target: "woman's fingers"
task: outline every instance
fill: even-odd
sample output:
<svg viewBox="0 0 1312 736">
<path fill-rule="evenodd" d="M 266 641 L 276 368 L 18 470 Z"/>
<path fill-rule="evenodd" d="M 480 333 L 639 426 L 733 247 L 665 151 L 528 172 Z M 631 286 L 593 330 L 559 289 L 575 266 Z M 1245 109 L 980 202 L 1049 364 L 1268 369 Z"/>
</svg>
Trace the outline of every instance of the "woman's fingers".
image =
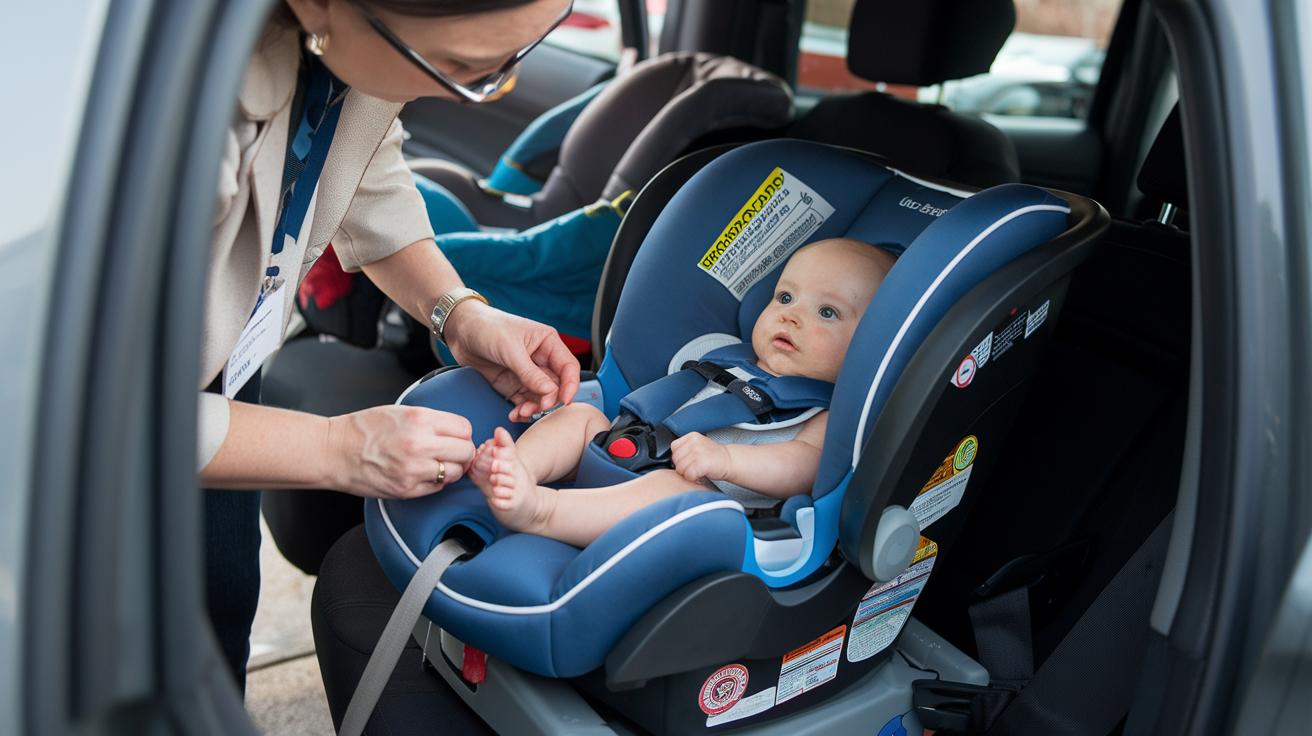
<svg viewBox="0 0 1312 736">
<path fill-rule="evenodd" d="M 572 399 L 577 391 L 580 370 L 577 360 L 564 345 L 556 331 L 542 324 L 472 303 L 462 311 L 460 327 L 451 346 L 460 362 L 478 369 L 496 390 L 515 404 L 517 411 L 511 413 L 512 420 L 524 421 L 536 413 Z"/>
<path fill-rule="evenodd" d="M 554 374 L 554 381 L 559 391 L 548 406 L 554 406 L 556 402 L 570 403 L 577 392 L 580 381 L 580 367 L 577 359 L 565 346 L 556 333 L 552 332 L 538 347 L 535 356 L 541 358 L 536 361 Z"/>
<path fill-rule="evenodd" d="M 372 408 L 343 417 L 358 437 L 356 441 L 341 444 L 347 450 L 341 461 L 349 467 L 347 490 L 365 496 L 408 498 L 429 494 L 461 477 L 474 457 L 476 449 L 470 439 L 472 429 L 468 421 L 462 417 L 419 407 L 386 406 Z"/>
</svg>

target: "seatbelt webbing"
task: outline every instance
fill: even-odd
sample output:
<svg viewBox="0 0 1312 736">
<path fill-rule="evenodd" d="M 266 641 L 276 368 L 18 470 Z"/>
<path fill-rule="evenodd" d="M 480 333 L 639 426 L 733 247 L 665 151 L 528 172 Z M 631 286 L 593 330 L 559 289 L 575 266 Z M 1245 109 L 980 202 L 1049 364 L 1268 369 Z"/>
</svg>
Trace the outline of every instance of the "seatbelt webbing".
<svg viewBox="0 0 1312 736">
<path fill-rule="evenodd" d="M 1101 736 L 1111 731 L 1128 710 L 1138 681 L 1137 672 L 1147 648 L 1151 611 L 1168 548 L 1174 511 L 1170 512 L 1106 587 L 988 732 L 992 736 L 1046 736 L 1053 733 L 1074 736 Z"/>
<path fill-rule="evenodd" d="M 1010 683 L 1023 685 L 1033 677 L 1033 635 L 1030 616 L 1029 588 L 1023 585 L 1008 592 L 971 605 L 968 610 L 976 640 L 979 662 L 989 671 L 991 684 Z"/>
<path fill-rule="evenodd" d="M 429 596 L 445 571 L 455 560 L 468 551 L 458 539 L 450 538 L 434 547 L 411 579 L 377 643 L 349 703 L 338 736 L 360 736 L 393 671 Z"/>
</svg>

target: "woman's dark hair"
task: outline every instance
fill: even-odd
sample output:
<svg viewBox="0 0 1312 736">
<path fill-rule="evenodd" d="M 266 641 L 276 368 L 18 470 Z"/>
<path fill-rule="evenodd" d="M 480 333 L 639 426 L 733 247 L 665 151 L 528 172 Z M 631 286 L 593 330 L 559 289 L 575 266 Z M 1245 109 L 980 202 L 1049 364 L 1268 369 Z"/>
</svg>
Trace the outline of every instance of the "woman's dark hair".
<svg viewBox="0 0 1312 736">
<path fill-rule="evenodd" d="M 510 9 L 530 4 L 536 0 L 347 0 L 370 8 L 405 16 L 428 17 L 440 17 L 466 15 Z M 274 20 L 286 26 L 297 27 L 299 23 L 289 7 L 281 1 L 273 13 Z"/>
</svg>

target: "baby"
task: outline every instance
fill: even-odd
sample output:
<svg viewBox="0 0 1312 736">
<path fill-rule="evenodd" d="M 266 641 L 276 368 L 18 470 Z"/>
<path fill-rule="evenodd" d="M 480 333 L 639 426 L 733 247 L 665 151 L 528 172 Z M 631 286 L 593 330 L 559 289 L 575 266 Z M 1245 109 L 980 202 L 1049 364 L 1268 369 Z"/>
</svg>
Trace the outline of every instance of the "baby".
<svg viewBox="0 0 1312 736">
<path fill-rule="evenodd" d="M 737 485 L 776 500 L 810 492 L 818 470 L 828 412 L 821 411 L 805 421 L 792 439 L 766 444 L 720 444 L 695 431 L 676 438 L 670 446 L 674 468 L 656 470 L 610 487 L 554 489 L 540 484 L 572 479 L 589 442 L 612 425 L 602 412 L 587 404 L 573 404 L 559 408 L 527 429 L 516 443 L 502 427 L 479 448 L 468 474 L 485 496 L 496 518 L 509 529 L 541 535 L 583 548 L 620 520 L 662 498 L 690 491 L 716 489 L 715 483 Z M 772 299 L 754 325 L 751 342 L 758 368 L 774 376 L 800 376 L 834 383 L 858 322 L 896 258 L 887 251 L 853 239 L 829 239 L 799 248 L 784 268 Z"/>
</svg>

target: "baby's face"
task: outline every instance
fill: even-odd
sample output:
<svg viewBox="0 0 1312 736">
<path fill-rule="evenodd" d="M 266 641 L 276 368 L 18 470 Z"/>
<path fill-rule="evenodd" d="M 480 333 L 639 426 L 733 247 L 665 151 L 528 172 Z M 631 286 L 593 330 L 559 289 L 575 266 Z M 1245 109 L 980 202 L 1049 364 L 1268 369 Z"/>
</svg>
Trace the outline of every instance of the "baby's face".
<svg viewBox="0 0 1312 736">
<path fill-rule="evenodd" d="M 761 368 L 774 375 L 802 376 L 832 382 L 836 380 L 849 344 L 859 321 L 887 269 L 856 249 L 874 246 L 840 241 L 822 241 L 796 253 L 786 266 L 775 289 L 774 297 L 756 321 L 752 334 L 752 345 Z"/>
</svg>

